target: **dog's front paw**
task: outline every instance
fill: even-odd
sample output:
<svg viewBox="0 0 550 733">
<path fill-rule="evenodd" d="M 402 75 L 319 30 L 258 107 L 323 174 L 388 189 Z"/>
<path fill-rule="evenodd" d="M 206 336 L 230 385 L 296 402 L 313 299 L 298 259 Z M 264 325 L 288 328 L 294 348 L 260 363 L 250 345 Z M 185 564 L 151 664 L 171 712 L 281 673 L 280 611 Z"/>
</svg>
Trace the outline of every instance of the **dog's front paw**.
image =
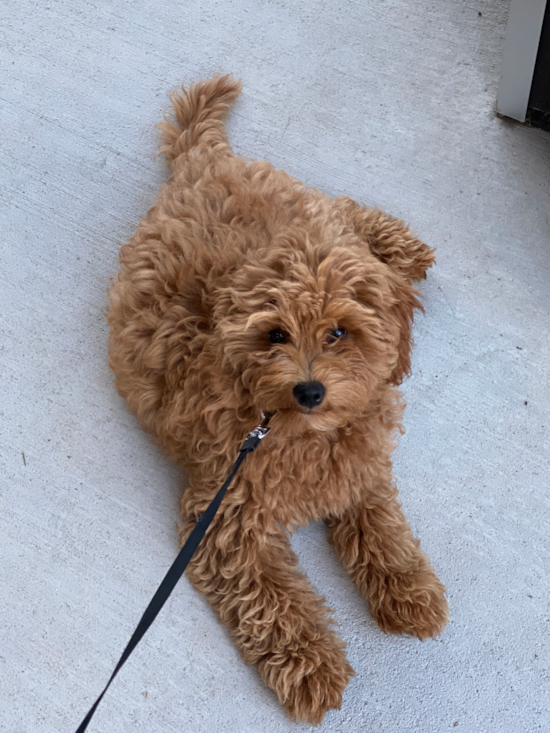
<svg viewBox="0 0 550 733">
<path fill-rule="evenodd" d="M 371 611 L 379 626 L 384 632 L 398 634 L 410 634 L 422 640 L 439 635 L 445 627 L 449 618 L 449 610 L 445 595 L 445 588 L 439 580 L 430 566 L 426 564 L 411 573 L 398 573 L 389 575 L 375 574 L 369 587 L 369 596 Z"/>
<path fill-rule="evenodd" d="M 341 709 L 342 695 L 346 688 L 353 671 L 348 662 L 340 663 L 338 668 L 324 661 L 320 666 L 310 673 L 296 679 L 294 683 L 290 688 L 287 698 L 284 702 L 285 708 L 291 717 L 297 720 L 304 720 L 314 725 L 320 724 L 326 712 L 332 709 Z"/>
<path fill-rule="evenodd" d="M 342 702 L 342 695 L 351 677 L 354 673 L 346 658 L 342 643 L 336 636 L 331 634 L 308 644 L 302 648 L 268 655 L 259 662 L 258 667 L 261 675 L 270 688 L 274 689 L 289 715 L 297 721 L 306 721 L 314 725 L 320 724 L 326 712 L 332 709 L 340 709 Z"/>
</svg>

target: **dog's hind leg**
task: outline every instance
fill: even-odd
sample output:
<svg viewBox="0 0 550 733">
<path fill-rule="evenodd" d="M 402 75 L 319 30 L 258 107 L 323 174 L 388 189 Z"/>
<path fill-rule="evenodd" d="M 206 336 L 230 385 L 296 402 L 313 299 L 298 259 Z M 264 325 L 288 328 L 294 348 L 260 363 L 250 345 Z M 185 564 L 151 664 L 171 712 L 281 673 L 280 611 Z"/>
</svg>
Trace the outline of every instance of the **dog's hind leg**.
<svg viewBox="0 0 550 733">
<path fill-rule="evenodd" d="M 281 527 L 266 523 L 261 514 L 248 503 L 240 506 L 231 502 L 243 489 L 244 481 L 238 481 L 231 490 L 187 570 L 188 576 L 198 590 L 205 595 L 231 633 L 234 641 L 247 664 L 256 664 L 263 680 L 276 693 L 288 712 L 293 718 L 319 725 L 328 709 L 340 708 L 343 693 L 353 672 L 345 657 L 343 641 L 333 632 L 322 597 L 318 597 L 304 575 L 297 570 L 297 559 L 290 547 L 288 535 Z M 197 511 L 184 493 L 183 510 L 188 515 Z M 194 517 L 186 520 L 185 535 L 194 527 Z"/>
<path fill-rule="evenodd" d="M 217 76 L 210 80 L 192 84 L 187 91 L 183 86 L 180 92 L 174 93 L 171 99 L 178 125 L 165 121 L 160 124 L 163 135 L 163 142 L 160 151 L 172 164 L 184 153 L 196 146 L 215 148 L 217 152 L 230 151 L 225 128 L 225 120 L 231 103 L 239 96 L 242 87 L 241 82 L 232 78 L 230 74 L 223 76 Z"/>
<path fill-rule="evenodd" d="M 413 539 L 412 532 L 402 512 L 395 487 L 390 484 L 376 491 L 376 497 L 360 506 L 352 507 L 345 515 L 328 519 L 329 540 L 334 546 L 344 566 L 355 582 L 362 594 L 369 602 L 372 613 L 382 631 L 399 634 L 411 634 L 422 640 L 436 636 L 442 631 L 448 621 L 448 607 L 445 597 L 445 589 L 420 548 L 418 540 Z"/>
</svg>

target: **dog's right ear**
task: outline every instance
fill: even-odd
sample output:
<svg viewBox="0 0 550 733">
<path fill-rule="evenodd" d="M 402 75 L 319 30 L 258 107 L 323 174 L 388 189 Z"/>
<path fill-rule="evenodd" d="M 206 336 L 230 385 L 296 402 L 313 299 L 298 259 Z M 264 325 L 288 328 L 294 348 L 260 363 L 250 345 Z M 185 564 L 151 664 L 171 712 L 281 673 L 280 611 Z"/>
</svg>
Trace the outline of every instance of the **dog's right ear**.
<svg viewBox="0 0 550 733">
<path fill-rule="evenodd" d="M 409 283 L 426 278 L 426 272 L 435 262 L 434 249 L 430 247 L 415 237 L 405 223 L 377 209 L 367 209 L 346 196 L 338 199 L 345 220 L 359 238 L 368 245 L 369 249 L 376 257 L 389 266 L 392 270 L 406 279 Z"/>
</svg>

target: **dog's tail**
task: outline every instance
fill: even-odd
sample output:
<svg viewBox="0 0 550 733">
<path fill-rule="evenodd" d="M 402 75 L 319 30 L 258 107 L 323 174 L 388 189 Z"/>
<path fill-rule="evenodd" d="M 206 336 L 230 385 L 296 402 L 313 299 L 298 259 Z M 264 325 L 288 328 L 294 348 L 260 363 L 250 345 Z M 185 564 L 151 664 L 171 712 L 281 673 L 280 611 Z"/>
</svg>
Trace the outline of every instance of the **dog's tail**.
<svg viewBox="0 0 550 733">
<path fill-rule="evenodd" d="M 193 84 L 187 90 L 183 87 L 170 98 L 176 115 L 177 125 L 166 120 L 160 124 L 163 136 L 163 142 L 160 151 L 170 162 L 174 162 L 179 156 L 199 144 L 214 147 L 228 147 L 224 122 L 231 102 L 239 96 L 242 86 L 241 82 L 232 78 L 229 74 Z"/>
</svg>

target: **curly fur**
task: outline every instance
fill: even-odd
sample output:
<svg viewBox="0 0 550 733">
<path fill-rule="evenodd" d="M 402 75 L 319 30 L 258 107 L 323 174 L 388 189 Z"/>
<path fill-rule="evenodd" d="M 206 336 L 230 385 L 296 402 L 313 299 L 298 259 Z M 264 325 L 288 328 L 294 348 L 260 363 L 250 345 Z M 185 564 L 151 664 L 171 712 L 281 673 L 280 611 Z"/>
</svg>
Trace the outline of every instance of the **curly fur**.
<svg viewBox="0 0 550 733">
<path fill-rule="evenodd" d="M 193 85 L 172 97 L 177 123 L 163 122 L 163 151 L 173 172 L 130 242 L 121 248 L 119 275 L 110 292 L 110 362 L 120 391 L 145 428 L 175 460 L 189 469 L 189 485 L 181 501 L 183 541 L 225 478 L 244 436 L 259 420 L 260 410 L 274 413 L 271 434 L 243 466 L 187 572 L 193 584 L 212 604 L 247 663 L 253 664 L 293 717 L 318 724 L 327 710 L 339 707 L 352 671 L 324 603 L 298 568 L 287 533 L 313 519 L 327 522 L 330 541 L 383 631 L 426 638 L 442 632 L 448 613 L 444 589 L 413 536 L 399 505 L 390 460 L 404 405 L 396 386 L 410 370 L 411 326 L 414 310 L 421 308 L 413 282 L 423 277 L 434 261 L 433 250 L 414 237 L 404 223 L 376 210 L 368 210 L 346 197 L 332 199 L 265 163 L 236 158 L 227 142 L 224 122 L 230 103 L 240 94 L 240 84 L 228 75 Z M 323 383 L 327 395 L 318 407 L 301 407 L 293 393 L 294 385 L 313 381 Z M 287 335 L 286 343 L 271 343 L 268 333 L 279 328 Z M 348 337 L 330 338 L 338 327 Z"/>
</svg>

